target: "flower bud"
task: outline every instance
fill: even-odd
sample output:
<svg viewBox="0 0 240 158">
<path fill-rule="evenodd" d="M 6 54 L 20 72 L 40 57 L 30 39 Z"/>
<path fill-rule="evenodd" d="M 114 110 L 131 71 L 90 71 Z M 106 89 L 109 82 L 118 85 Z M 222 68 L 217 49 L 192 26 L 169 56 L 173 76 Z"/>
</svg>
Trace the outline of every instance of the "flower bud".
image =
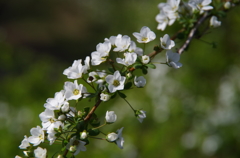
<svg viewBox="0 0 240 158">
<path fill-rule="evenodd" d="M 61 108 L 61 111 L 64 113 L 69 111 L 69 103 L 67 102 L 65 102 Z"/>
<path fill-rule="evenodd" d="M 134 84 L 139 88 L 144 87 L 146 84 L 146 79 L 142 76 L 138 76 L 140 77 L 135 76 L 134 80 Z"/>
<path fill-rule="evenodd" d="M 113 112 L 115 111 L 107 111 L 106 114 L 105 118 L 107 123 L 114 123 L 116 121 L 117 117 L 117 115 Z"/>
<path fill-rule="evenodd" d="M 142 63 L 144 64 L 148 64 L 150 60 L 150 57 L 147 55 L 143 55 L 142 58 Z"/>
<path fill-rule="evenodd" d="M 118 138 L 118 134 L 117 134 L 113 132 L 111 133 L 109 133 L 106 137 L 107 141 L 112 142 L 116 141 Z"/>
<path fill-rule="evenodd" d="M 64 121 L 66 118 L 66 116 L 62 114 L 62 116 L 61 114 L 58 118 L 59 121 Z"/>
<path fill-rule="evenodd" d="M 136 116 L 140 123 L 142 123 L 144 118 L 146 118 L 146 111 L 141 110 L 137 110 L 135 113 Z"/>
<path fill-rule="evenodd" d="M 58 155 L 57 158 L 65 158 L 61 155 Z"/>
<path fill-rule="evenodd" d="M 103 93 L 101 93 L 100 96 L 100 100 L 104 101 L 108 101 L 110 99 L 110 95 Z"/>
<path fill-rule="evenodd" d="M 231 7 L 231 3 L 228 1 L 224 3 L 224 8 L 226 9 L 230 9 Z"/>
<path fill-rule="evenodd" d="M 80 133 L 80 139 L 86 139 L 88 135 L 88 134 L 84 129 L 84 131 Z"/>
<path fill-rule="evenodd" d="M 73 153 L 77 150 L 75 145 L 71 145 L 73 146 L 70 146 L 69 151 Z"/>
</svg>

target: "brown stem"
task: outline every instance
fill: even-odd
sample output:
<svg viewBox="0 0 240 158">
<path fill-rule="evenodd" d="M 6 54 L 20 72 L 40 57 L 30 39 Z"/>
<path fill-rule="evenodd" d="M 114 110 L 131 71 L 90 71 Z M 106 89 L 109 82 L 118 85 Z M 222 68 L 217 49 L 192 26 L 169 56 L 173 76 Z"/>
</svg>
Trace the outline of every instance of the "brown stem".
<svg viewBox="0 0 240 158">
<path fill-rule="evenodd" d="M 200 18 L 195 25 L 191 30 L 189 34 L 188 33 L 188 37 L 187 39 L 180 49 L 179 49 L 177 53 L 182 54 L 184 50 L 188 47 L 194 36 L 196 31 L 201 24 L 206 20 L 209 15 L 209 14 L 207 11 L 205 14 L 204 13 L 202 17 L 200 17 Z"/>
<path fill-rule="evenodd" d="M 100 104 L 100 103 L 103 101 L 99 99 L 98 101 L 91 110 L 88 114 L 84 119 L 84 121 L 88 121 L 91 117 L 94 112 Z"/>
</svg>

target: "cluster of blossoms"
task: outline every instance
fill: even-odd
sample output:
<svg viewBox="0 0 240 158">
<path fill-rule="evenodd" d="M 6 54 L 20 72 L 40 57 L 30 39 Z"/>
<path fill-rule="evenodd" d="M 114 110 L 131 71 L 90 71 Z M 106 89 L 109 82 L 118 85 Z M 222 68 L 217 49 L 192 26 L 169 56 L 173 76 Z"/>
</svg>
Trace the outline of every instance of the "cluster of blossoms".
<svg viewBox="0 0 240 158">
<path fill-rule="evenodd" d="M 160 3 L 158 6 L 160 13 L 156 16 L 156 20 L 158 23 L 157 29 L 164 31 L 167 25 L 171 26 L 177 19 L 181 22 L 187 19 L 195 19 L 197 14 L 202 14 L 208 11 L 210 11 L 214 9 L 214 8 L 215 7 L 211 6 L 212 0 L 190 0 L 187 2 L 179 0 L 167 0 L 167 2 L 165 3 Z M 211 20 L 209 25 L 212 27 L 217 27 L 221 25 L 221 22 L 218 21 L 216 16 L 212 16 Z M 232 4 L 231 5 L 230 1 L 226 1 L 223 5 L 224 9 L 228 9 L 230 8 Z"/>
<path fill-rule="evenodd" d="M 113 123 L 117 120 L 117 116 L 114 111 L 107 111 L 104 122 L 101 124 L 95 112 L 96 108 L 102 103 L 114 98 L 117 95 L 124 99 L 131 109 L 141 124 L 146 117 L 146 111 L 140 109 L 136 110 L 126 99 L 126 95 L 121 91 L 136 88 L 143 88 L 146 84 L 146 80 L 144 76 L 137 76 L 134 71 L 138 69 L 142 71 L 143 75 L 147 74 L 149 68 L 156 69 L 152 61 L 153 56 L 144 54 L 145 50 L 141 48 L 137 47 L 136 43 L 128 36 L 119 34 L 119 35 L 104 39 L 104 43 L 99 43 L 96 47 L 96 51 L 91 53 L 91 57 L 87 56 L 84 61 L 80 59 L 73 62 L 72 66 L 64 70 L 63 74 L 73 81 L 69 81 L 65 82 L 62 90 L 55 93 L 54 98 L 47 99 L 44 105 L 45 109 L 39 116 L 42 122 L 42 126 L 35 127 L 30 130 L 31 136 L 25 136 L 19 148 L 24 150 L 25 157 L 30 157 L 43 158 L 47 157 L 47 150 L 40 147 L 40 144 L 48 140 L 50 145 L 57 141 L 62 143 L 62 149 L 57 153 L 59 158 L 64 157 L 70 152 L 73 157 L 81 151 L 87 151 L 86 146 L 90 143 L 89 139 L 101 139 L 111 143 L 115 143 L 122 150 L 124 141 L 122 135 L 123 127 L 114 132 L 105 133 L 100 128 Z M 165 29 L 167 25 L 172 25 L 175 21 L 183 16 L 183 12 L 187 9 L 188 13 L 200 15 L 207 11 L 212 10 L 211 0 L 191 0 L 187 3 L 179 0 L 168 0 L 167 3 L 161 3 L 158 5 L 160 12 L 156 18 L 159 24 L 157 28 L 161 30 Z M 176 69 L 181 67 L 180 58 L 180 54 L 171 50 L 175 46 L 175 42 L 166 34 L 158 40 L 160 40 L 156 50 L 166 50 L 166 62 L 160 63 L 167 65 Z M 155 33 L 145 26 L 138 32 L 134 32 L 133 35 L 140 44 L 146 44 L 156 39 Z M 83 99 L 94 100 L 94 105 L 91 109 L 80 104 Z M 218 21 L 216 16 L 210 17 L 210 27 L 216 27 L 222 23 Z M 94 68 L 104 64 L 108 66 L 108 70 L 101 70 Z M 223 7 L 228 10 L 231 6 L 230 2 L 226 2 Z M 96 138 L 101 134 L 106 136 L 103 138 Z M 20 156 L 15 157 L 20 158 Z"/>
</svg>

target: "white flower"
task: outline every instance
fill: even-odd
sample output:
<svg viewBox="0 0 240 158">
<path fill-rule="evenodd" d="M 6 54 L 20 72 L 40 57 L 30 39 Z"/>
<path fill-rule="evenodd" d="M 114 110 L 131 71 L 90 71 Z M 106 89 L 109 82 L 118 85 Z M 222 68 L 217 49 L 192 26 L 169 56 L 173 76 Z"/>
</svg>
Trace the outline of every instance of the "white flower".
<svg viewBox="0 0 240 158">
<path fill-rule="evenodd" d="M 63 104 L 67 104 L 67 102 L 65 100 L 64 92 L 63 90 L 59 92 L 56 92 L 54 98 L 49 98 L 47 99 L 45 104 L 44 105 L 45 108 L 52 110 L 59 110 Z"/>
<path fill-rule="evenodd" d="M 111 96 L 107 94 L 103 93 L 101 93 L 100 96 L 100 100 L 104 101 L 108 101 L 109 100 Z"/>
<path fill-rule="evenodd" d="M 175 42 L 172 40 L 170 38 L 168 34 L 165 34 L 164 36 L 160 38 L 161 43 L 160 43 L 162 48 L 165 49 L 169 50 L 170 49 L 175 46 Z"/>
<path fill-rule="evenodd" d="M 82 141 L 76 139 L 76 136 L 73 136 L 70 140 L 66 147 L 69 151 L 74 152 L 73 156 L 74 155 L 75 156 L 81 151 L 86 151 L 86 147 L 85 146 L 86 142 Z"/>
<path fill-rule="evenodd" d="M 120 33 L 115 39 L 115 46 L 117 47 L 112 50 L 118 52 L 122 52 L 126 50 L 127 50 L 131 42 L 131 41 L 130 37 L 126 35 L 122 36 Z"/>
<path fill-rule="evenodd" d="M 150 57 L 147 55 L 143 55 L 142 58 L 142 63 L 144 64 L 148 64 L 150 60 Z"/>
<path fill-rule="evenodd" d="M 18 147 L 21 149 L 25 149 L 30 146 L 27 136 L 25 135 L 23 140 L 22 141 L 20 146 Z"/>
<path fill-rule="evenodd" d="M 172 52 L 171 50 L 168 50 L 166 53 L 167 64 L 171 67 L 175 68 L 176 69 L 181 67 L 183 65 L 177 61 L 181 60 L 180 59 L 180 54 Z"/>
<path fill-rule="evenodd" d="M 140 88 L 145 86 L 146 84 L 146 79 L 142 76 L 138 76 L 140 77 L 135 76 L 134 80 L 134 84 L 138 87 Z"/>
<path fill-rule="evenodd" d="M 124 127 L 120 128 L 122 129 L 117 130 L 118 138 L 116 141 L 117 144 L 120 149 L 123 149 L 124 138 L 122 136 L 122 131 Z"/>
<path fill-rule="evenodd" d="M 118 134 L 117 134 L 113 132 L 111 133 L 109 133 L 106 137 L 107 141 L 112 142 L 116 141 L 118 138 Z"/>
<path fill-rule="evenodd" d="M 158 30 L 160 30 L 164 31 L 169 22 L 169 19 L 168 19 L 167 15 L 162 12 L 161 12 L 155 17 L 157 18 L 155 18 L 158 23 L 159 23 L 157 27 Z"/>
<path fill-rule="evenodd" d="M 67 100 L 76 100 L 82 97 L 82 93 L 87 93 L 87 91 L 85 87 L 81 84 L 78 85 L 77 80 L 75 80 L 74 83 L 70 82 L 65 82 L 64 88 L 65 92 L 65 96 Z"/>
<path fill-rule="evenodd" d="M 148 28 L 147 26 L 143 26 L 140 31 L 140 33 L 134 32 L 133 35 L 134 36 L 136 37 L 138 42 L 141 43 L 147 43 L 155 39 L 156 37 L 155 33 Z"/>
<path fill-rule="evenodd" d="M 130 66 L 130 65 L 134 64 L 137 58 L 137 54 L 135 53 L 124 53 L 124 57 L 126 57 L 124 59 L 118 58 L 116 58 L 117 63 L 122 64 L 126 66 Z"/>
<path fill-rule="evenodd" d="M 226 9 L 230 9 L 231 7 L 231 2 L 228 1 L 224 3 L 224 8 Z"/>
<path fill-rule="evenodd" d="M 17 155 L 16 154 L 15 158 L 23 158 L 21 157 Z"/>
<path fill-rule="evenodd" d="M 216 16 L 212 16 L 210 20 L 210 27 L 214 27 L 212 28 L 219 27 L 221 25 L 221 21 L 218 21 Z"/>
<path fill-rule="evenodd" d="M 133 52 L 141 56 L 143 55 L 143 49 L 140 48 L 135 45 L 137 44 L 133 41 L 131 41 L 128 51 L 132 53 Z"/>
<path fill-rule="evenodd" d="M 109 92 L 112 93 L 116 92 L 118 90 L 123 90 L 124 88 L 124 84 L 126 77 L 122 76 L 121 75 L 119 72 L 120 71 L 115 71 L 113 75 L 110 75 L 106 76 L 105 80 L 107 80 L 105 81 L 109 84 L 108 86 Z"/>
<path fill-rule="evenodd" d="M 106 114 L 105 118 L 107 123 L 113 123 L 117 120 L 117 116 L 114 111 L 107 111 Z"/>
<path fill-rule="evenodd" d="M 42 147 L 38 147 L 38 148 L 34 150 L 34 152 L 35 158 L 46 158 L 47 154 L 47 150 L 45 149 L 40 148 Z"/>
<path fill-rule="evenodd" d="M 144 118 L 146 118 L 146 111 L 140 110 L 136 112 L 137 119 L 138 119 L 140 123 L 142 123 Z"/>
<path fill-rule="evenodd" d="M 88 66 L 83 66 L 82 64 L 82 60 L 80 59 L 78 60 L 74 60 L 74 61 L 71 67 L 68 68 L 64 70 L 63 74 L 67 76 L 70 79 L 74 79 L 81 78 L 83 73 L 86 73 L 88 68 L 86 67 Z M 89 60 L 89 56 L 88 58 L 85 59 Z"/>
<path fill-rule="evenodd" d="M 46 130 L 54 129 L 55 128 L 60 126 L 58 125 L 63 123 L 62 122 L 57 120 L 55 117 L 54 111 L 53 110 L 45 109 L 46 110 L 39 115 L 39 116 L 42 122 L 43 129 Z"/>
<path fill-rule="evenodd" d="M 91 53 L 91 55 L 92 61 L 91 59 L 91 64 L 93 65 L 97 65 L 101 64 L 101 63 L 106 61 L 107 57 L 109 56 L 109 52 L 111 49 L 111 45 L 110 41 L 105 41 L 104 43 L 100 43 L 96 46 L 96 50 L 98 50 Z"/>
<path fill-rule="evenodd" d="M 37 128 L 32 128 L 30 131 L 30 132 L 32 136 L 31 135 L 28 139 L 29 142 L 35 146 L 39 145 L 41 142 L 44 142 L 44 133 L 43 129 L 39 126 L 35 127 Z"/>
<path fill-rule="evenodd" d="M 213 7 L 208 5 L 213 1 L 211 0 L 190 0 L 188 3 L 188 4 L 193 10 L 193 11 L 198 9 L 200 12 L 200 14 L 204 13 L 204 11 L 207 11 L 213 9 Z"/>
<path fill-rule="evenodd" d="M 50 129 L 46 132 L 48 133 L 47 139 L 49 140 L 51 146 L 53 144 L 57 137 L 54 135 L 58 133 L 53 129 Z"/>
</svg>

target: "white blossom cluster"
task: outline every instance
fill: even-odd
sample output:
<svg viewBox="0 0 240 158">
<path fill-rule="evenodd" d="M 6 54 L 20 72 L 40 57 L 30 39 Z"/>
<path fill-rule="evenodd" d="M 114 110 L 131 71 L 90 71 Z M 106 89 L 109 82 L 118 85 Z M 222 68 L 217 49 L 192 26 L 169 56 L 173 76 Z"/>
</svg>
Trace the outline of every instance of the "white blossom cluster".
<svg viewBox="0 0 240 158">
<path fill-rule="evenodd" d="M 160 12 L 155 18 L 158 23 L 157 29 L 162 30 L 162 31 L 165 30 L 167 25 L 171 26 L 175 21 L 181 19 L 182 17 L 185 18 L 187 14 L 191 13 L 190 19 L 191 18 L 195 16 L 193 15 L 199 14 L 203 14 L 203 13 L 211 10 L 215 8 L 212 5 L 211 7 L 212 0 L 190 0 L 187 2 L 179 0 L 167 0 L 167 2 L 165 3 L 159 3 L 158 7 L 160 11 Z M 213 27 L 217 27 L 221 25 L 221 22 L 217 21 L 217 18 L 214 16 L 210 22 L 210 26 Z M 231 3 L 229 1 L 225 3 L 224 6 L 225 9 L 229 9 L 231 7 Z"/>
<path fill-rule="evenodd" d="M 155 68 L 150 55 L 143 54 L 146 51 L 141 48 L 137 47 L 136 43 L 128 36 L 119 34 L 120 35 L 105 38 L 103 43 L 99 43 L 96 47 L 96 51 L 91 53 L 91 57 L 87 56 L 84 61 L 81 59 L 74 61 L 72 65 L 64 70 L 63 74 L 73 81 L 66 81 L 61 91 L 55 93 L 54 98 L 48 98 L 44 104 L 45 110 L 39 116 L 43 126 L 34 127 L 30 130 L 31 136 L 25 136 L 18 148 L 23 149 L 25 157 L 47 158 L 47 150 L 38 146 L 48 140 L 50 145 L 57 141 L 63 144 L 62 148 L 65 149 L 65 153 L 71 152 L 73 156 L 77 155 L 80 151 L 86 151 L 86 145 L 89 144 L 89 138 L 96 138 L 101 132 L 98 130 L 105 125 L 114 123 L 118 118 L 114 111 L 107 111 L 105 117 L 105 123 L 101 125 L 95 113 L 90 109 L 78 104 L 83 99 L 96 100 L 93 107 L 97 107 L 100 103 L 105 102 L 113 98 L 117 95 L 124 99 L 133 111 L 140 124 L 146 117 L 146 111 L 141 109 L 137 110 L 132 107 L 126 100 L 126 95 L 121 91 L 136 88 L 143 88 L 146 84 L 146 80 L 144 76 L 139 76 L 134 73 L 136 69 L 142 70 L 143 75 L 147 74 L 149 68 Z M 158 29 L 164 30 L 167 25 L 171 25 L 182 16 L 183 7 L 187 8 L 192 14 L 201 14 L 214 8 L 210 5 L 212 0 L 189 0 L 187 3 L 179 0 L 167 0 L 167 2 L 158 4 L 160 11 L 156 18 L 158 22 Z M 166 33 L 160 40 L 158 44 L 158 50 L 166 50 L 166 60 L 165 64 L 176 69 L 181 67 L 180 58 L 180 54 L 176 53 L 171 50 L 175 46 L 175 42 Z M 139 32 L 134 32 L 133 35 L 140 44 L 145 44 L 155 40 L 156 34 L 145 25 Z M 103 139 L 110 143 L 114 142 L 119 148 L 123 149 L 124 140 L 122 136 L 123 127 L 114 132 L 109 132 Z M 212 16 L 210 20 L 210 27 L 216 27 L 221 25 L 216 16 Z M 102 70 L 94 68 L 104 64 L 108 65 L 108 69 Z M 230 9 L 231 4 L 225 2 L 224 7 Z M 59 157 L 66 157 L 63 152 L 59 152 Z M 20 156 L 15 157 L 20 158 Z"/>
</svg>

